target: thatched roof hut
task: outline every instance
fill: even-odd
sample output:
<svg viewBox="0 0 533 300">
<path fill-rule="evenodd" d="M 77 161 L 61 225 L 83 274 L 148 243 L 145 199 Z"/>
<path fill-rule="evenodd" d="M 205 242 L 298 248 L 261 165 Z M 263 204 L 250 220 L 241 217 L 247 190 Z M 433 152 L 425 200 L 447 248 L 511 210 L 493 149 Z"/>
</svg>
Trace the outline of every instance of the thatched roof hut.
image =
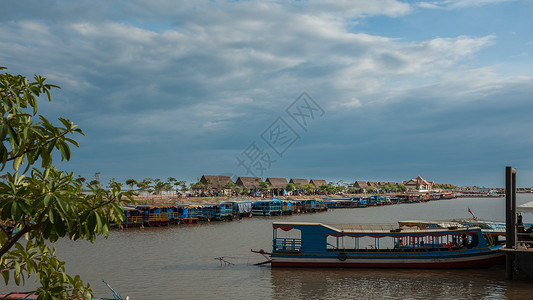
<svg viewBox="0 0 533 300">
<path fill-rule="evenodd" d="M 229 182 L 233 182 L 230 176 L 207 175 L 203 175 L 200 180 L 200 182 L 207 186 L 208 182 L 211 187 L 211 189 L 219 190 L 223 190 L 225 185 Z"/>
<path fill-rule="evenodd" d="M 354 185 L 353 186 L 358 189 L 364 189 L 368 188 L 369 185 L 368 184 L 366 181 L 355 181 Z"/>
<path fill-rule="evenodd" d="M 298 179 L 292 178 L 289 182 L 289 183 L 293 183 L 296 186 L 298 186 L 302 188 L 309 183 L 307 179 Z"/>
<path fill-rule="evenodd" d="M 327 184 L 326 180 L 316 179 L 312 179 L 311 178 L 310 183 L 316 187 L 314 188 L 319 188 L 320 186 L 327 185 Z"/>
<path fill-rule="evenodd" d="M 379 187 L 378 183 L 373 181 L 369 181 L 368 184 L 368 186 L 371 186 L 377 189 L 378 187 L 379 189 Z"/>
<path fill-rule="evenodd" d="M 267 178 L 266 181 L 271 188 L 278 189 L 285 189 L 288 183 L 286 179 L 287 178 Z"/>
<path fill-rule="evenodd" d="M 259 177 L 239 177 L 236 182 L 236 185 L 242 187 L 242 188 L 257 189 L 260 187 L 259 184 L 260 180 L 261 181 L 263 180 Z"/>
</svg>

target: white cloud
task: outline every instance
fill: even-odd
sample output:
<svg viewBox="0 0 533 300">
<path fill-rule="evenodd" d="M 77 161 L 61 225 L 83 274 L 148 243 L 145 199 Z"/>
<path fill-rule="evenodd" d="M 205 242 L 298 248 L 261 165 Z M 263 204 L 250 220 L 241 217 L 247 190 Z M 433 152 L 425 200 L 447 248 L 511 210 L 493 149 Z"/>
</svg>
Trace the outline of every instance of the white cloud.
<svg viewBox="0 0 533 300">
<path fill-rule="evenodd" d="M 473 7 L 505 2 L 512 2 L 517 0 L 440 0 L 442 1 L 423 2 L 418 2 L 417 5 L 422 8 L 435 9 L 456 9 L 468 7 Z"/>
</svg>

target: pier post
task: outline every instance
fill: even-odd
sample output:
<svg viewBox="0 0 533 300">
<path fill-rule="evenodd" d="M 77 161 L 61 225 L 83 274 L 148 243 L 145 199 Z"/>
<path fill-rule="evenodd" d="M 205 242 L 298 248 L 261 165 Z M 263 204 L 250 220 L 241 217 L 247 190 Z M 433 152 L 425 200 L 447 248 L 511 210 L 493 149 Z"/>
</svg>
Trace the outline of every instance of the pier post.
<svg viewBox="0 0 533 300">
<path fill-rule="evenodd" d="M 506 168 L 506 187 L 505 191 L 506 197 L 506 249 L 516 249 L 516 176 L 517 172 L 516 169 L 508 166 Z M 506 279 L 513 279 L 514 267 L 514 252 L 510 251 L 506 251 Z"/>
</svg>

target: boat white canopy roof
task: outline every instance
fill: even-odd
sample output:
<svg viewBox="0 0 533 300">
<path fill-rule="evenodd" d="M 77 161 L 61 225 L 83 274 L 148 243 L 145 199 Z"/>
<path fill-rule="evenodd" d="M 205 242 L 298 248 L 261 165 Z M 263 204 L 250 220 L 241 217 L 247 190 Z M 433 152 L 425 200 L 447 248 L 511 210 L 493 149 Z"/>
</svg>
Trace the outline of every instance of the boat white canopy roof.
<svg viewBox="0 0 533 300">
<path fill-rule="evenodd" d="M 517 209 L 518 212 L 527 213 L 533 213 L 533 201 L 526 203 L 518 206 Z"/>
</svg>

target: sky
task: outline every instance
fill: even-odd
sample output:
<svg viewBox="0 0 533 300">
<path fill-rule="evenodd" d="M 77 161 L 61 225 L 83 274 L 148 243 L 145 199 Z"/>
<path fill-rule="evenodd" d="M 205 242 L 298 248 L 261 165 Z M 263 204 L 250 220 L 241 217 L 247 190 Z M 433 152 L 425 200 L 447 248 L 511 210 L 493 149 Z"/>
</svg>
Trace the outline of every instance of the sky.
<svg viewBox="0 0 533 300">
<path fill-rule="evenodd" d="M 28 0 L 24 1 L 2 1 L 0 12 L 0 65 L 8 68 L 5 72 L 33 77 L 36 73 L 62 88 L 52 91 L 53 102 L 39 101 L 39 113 L 58 124 L 57 117 L 69 118 L 84 131 L 85 136 L 76 135 L 80 148 L 73 148 L 70 162 L 55 161 L 60 168 L 90 179 L 98 172 L 101 181 L 169 177 L 191 182 L 205 174 L 216 175 L 319 179 L 330 181 L 404 181 L 419 176 L 432 181 L 463 186 L 503 187 L 505 166 L 517 167 L 518 187 L 533 187 L 533 1 L 487 0 L 400 1 L 393 0 L 319 1 L 235 1 L 106 0 L 52 1 Z"/>
</svg>

